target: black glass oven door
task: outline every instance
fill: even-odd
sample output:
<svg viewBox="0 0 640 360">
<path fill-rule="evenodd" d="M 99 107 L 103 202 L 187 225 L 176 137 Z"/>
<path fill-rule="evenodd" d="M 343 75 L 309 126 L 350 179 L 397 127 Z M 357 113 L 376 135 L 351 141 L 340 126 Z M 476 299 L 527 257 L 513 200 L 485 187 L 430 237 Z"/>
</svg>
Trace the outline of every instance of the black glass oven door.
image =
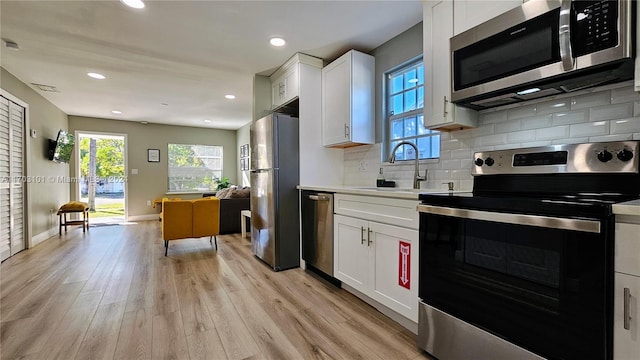
<svg viewBox="0 0 640 360">
<path fill-rule="evenodd" d="M 459 217 L 420 213 L 420 273 L 419 296 L 426 303 L 467 322 L 500 336 L 531 351 L 551 359 L 608 358 L 610 352 L 607 345 L 610 334 L 606 320 L 610 302 L 612 265 L 612 241 L 605 235 L 612 226 L 607 221 L 579 220 L 579 226 L 573 226 L 572 219 L 533 217 L 533 222 L 517 217 L 512 221 L 504 221 L 503 217 L 512 215 L 497 213 L 498 218 L 494 220 L 491 212 L 471 211 L 471 216 Z"/>
</svg>

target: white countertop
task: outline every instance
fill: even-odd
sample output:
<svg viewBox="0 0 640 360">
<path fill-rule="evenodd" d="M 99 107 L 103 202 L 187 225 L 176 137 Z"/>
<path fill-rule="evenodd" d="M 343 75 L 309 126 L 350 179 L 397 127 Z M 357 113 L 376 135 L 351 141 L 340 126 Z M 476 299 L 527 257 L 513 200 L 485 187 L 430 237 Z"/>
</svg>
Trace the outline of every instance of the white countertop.
<svg viewBox="0 0 640 360">
<path fill-rule="evenodd" d="M 613 205 L 613 213 L 617 215 L 631 215 L 640 216 L 640 200 L 635 200 L 626 202 Z"/>
<path fill-rule="evenodd" d="M 382 197 L 392 198 L 411 199 L 418 200 L 419 193 L 447 193 L 447 190 L 435 189 L 421 189 L 399 188 L 387 188 L 383 187 L 379 188 L 374 186 L 328 186 L 306 185 L 299 185 L 296 187 L 300 190 L 309 190 L 322 191 L 334 193 L 338 193 L 362 195 Z M 461 191 L 453 191 L 457 193 Z"/>
</svg>

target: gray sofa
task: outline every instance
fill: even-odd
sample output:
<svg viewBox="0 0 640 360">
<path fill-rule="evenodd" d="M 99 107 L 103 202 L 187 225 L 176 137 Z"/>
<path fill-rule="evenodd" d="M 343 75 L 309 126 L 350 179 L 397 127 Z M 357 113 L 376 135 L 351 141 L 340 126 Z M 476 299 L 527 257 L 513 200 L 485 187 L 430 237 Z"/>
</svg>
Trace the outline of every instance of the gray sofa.
<svg viewBox="0 0 640 360">
<path fill-rule="evenodd" d="M 240 214 L 242 210 L 250 210 L 250 198 L 220 198 L 220 234 L 226 234 L 241 233 L 241 216 Z M 205 193 L 202 197 L 215 196 L 215 193 Z"/>
</svg>

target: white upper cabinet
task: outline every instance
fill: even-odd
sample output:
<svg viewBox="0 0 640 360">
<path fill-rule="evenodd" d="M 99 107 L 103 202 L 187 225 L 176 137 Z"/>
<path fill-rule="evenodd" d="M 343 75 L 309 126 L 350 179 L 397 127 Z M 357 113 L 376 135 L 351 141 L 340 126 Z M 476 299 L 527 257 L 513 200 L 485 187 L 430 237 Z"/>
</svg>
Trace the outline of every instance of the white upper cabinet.
<svg viewBox="0 0 640 360">
<path fill-rule="evenodd" d="M 428 1 L 424 2 L 423 23 L 423 33 L 424 49 L 423 54 L 425 77 L 425 96 L 424 119 L 426 128 L 445 130 L 457 130 L 477 126 L 477 111 L 453 105 L 450 101 L 451 97 L 451 63 L 449 39 L 453 36 L 454 22 L 453 12 L 454 2 L 446 0 L 444 1 Z"/>
<path fill-rule="evenodd" d="M 322 131 L 323 145 L 330 147 L 347 147 L 365 144 L 373 144 L 375 139 L 374 103 L 375 85 L 375 66 L 374 57 L 357 51 L 351 50 L 322 69 Z"/>
<path fill-rule="evenodd" d="M 464 1 L 453 1 L 454 25 L 454 35 L 459 34 L 471 28 L 495 17 L 505 12 L 523 4 L 523 0 L 494 0 L 490 1 L 484 0 L 466 0 Z"/>
<path fill-rule="evenodd" d="M 299 53 L 298 52 L 270 76 L 271 83 L 272 109 L 275 109 L 283 105 L 288 103 L 299 96 L 300 83 L 300 64 L 306 64 L 321 68 L 323 64 L 322 59 Z"/>
</svg>

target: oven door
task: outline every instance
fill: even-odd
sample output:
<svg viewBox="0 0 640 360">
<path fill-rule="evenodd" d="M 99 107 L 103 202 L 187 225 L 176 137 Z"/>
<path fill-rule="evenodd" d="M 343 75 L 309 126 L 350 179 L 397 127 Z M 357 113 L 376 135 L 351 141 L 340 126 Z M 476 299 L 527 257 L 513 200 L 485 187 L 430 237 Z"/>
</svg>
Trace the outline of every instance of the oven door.
<svg viewBox="0 0 640 360">
<path fill-rule="evenodd" d="M 611 319 L 613 241 L 611 236 L 612 220 L 577 219 L 515 214 L 420 205 L 420 258 L 419 297 L 428 305 L 549 359 L 610 359 L 611 327 L 607 319 Z"/>
</svg>

